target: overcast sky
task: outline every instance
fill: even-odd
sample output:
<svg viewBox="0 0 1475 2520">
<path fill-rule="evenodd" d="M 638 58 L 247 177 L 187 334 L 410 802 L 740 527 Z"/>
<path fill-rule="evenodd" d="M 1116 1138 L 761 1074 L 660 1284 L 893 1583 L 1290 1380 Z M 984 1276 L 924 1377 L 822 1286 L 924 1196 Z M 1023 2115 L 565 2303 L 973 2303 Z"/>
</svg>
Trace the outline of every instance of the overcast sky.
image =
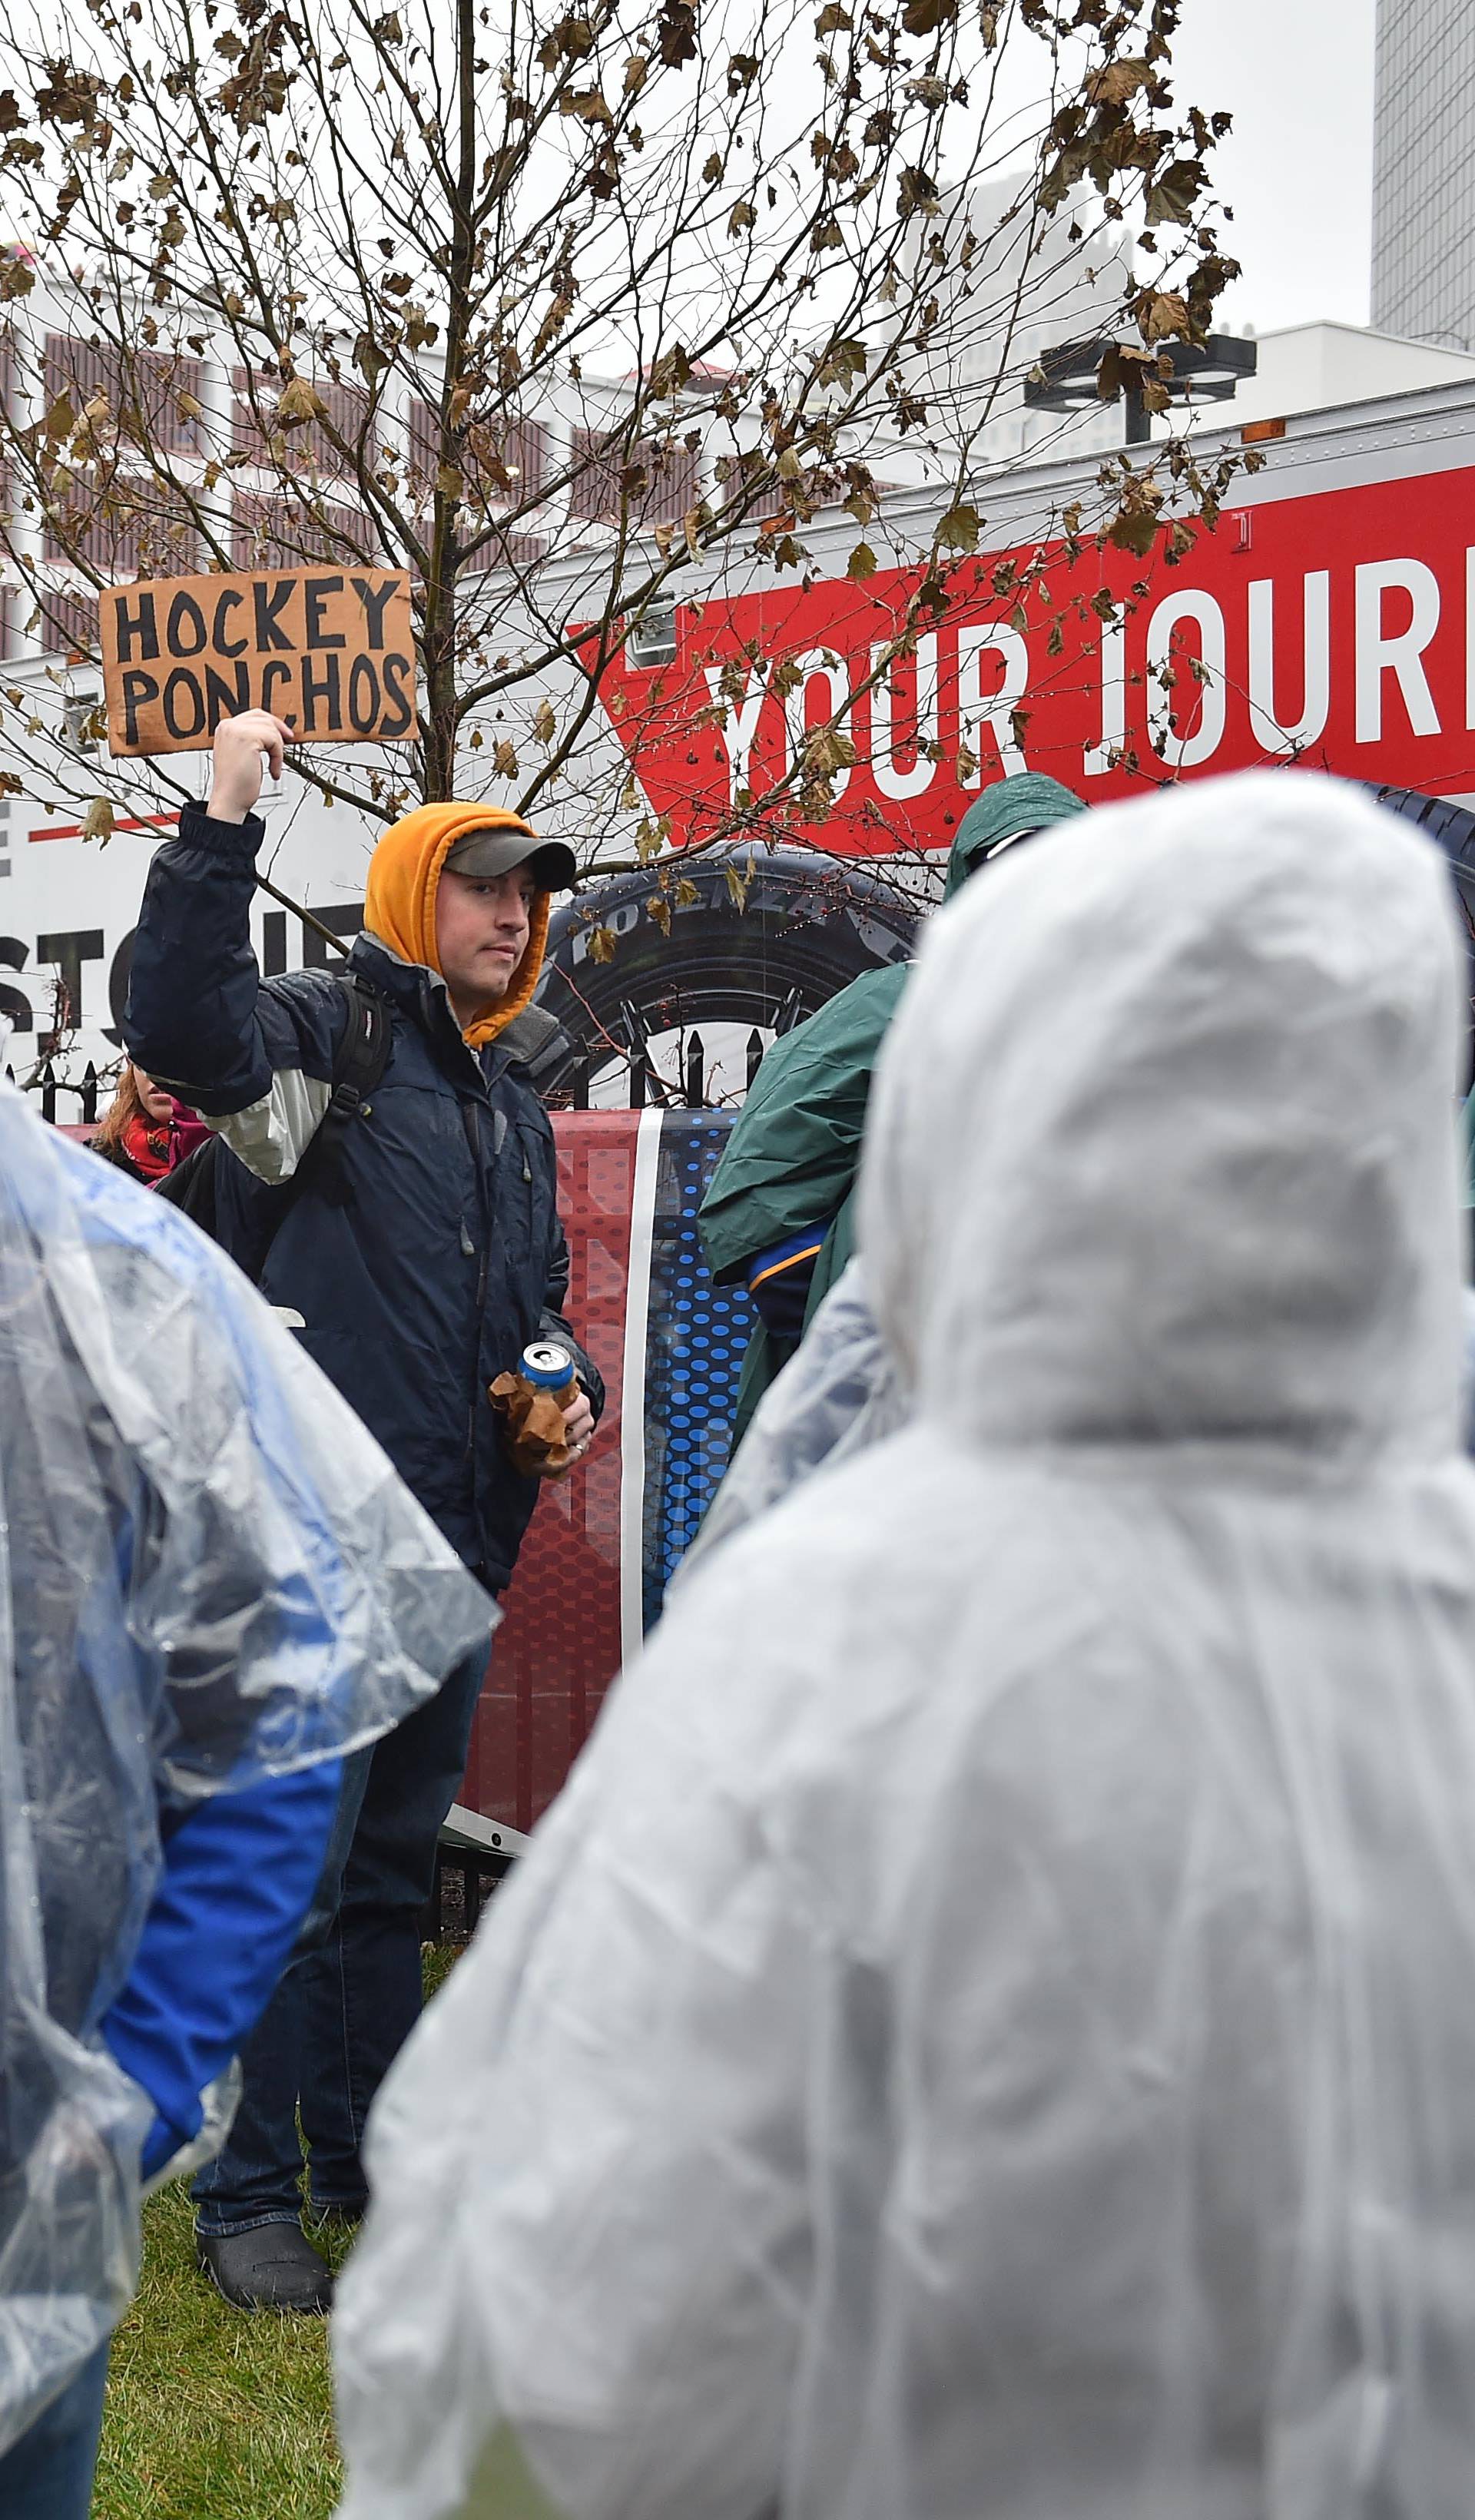
<svg viewBox="0 0 1475 2520">
<path fill-rule="evenodd" d="M 1235 127 L 1216 158 L 1219 181 L 1236 215 L 1225 238 L 1246 275 L 1221 305 L 1226 321 L 1266 331 L 1319 317 L 1363 324 L 1368 320 L 1374 0 L 1184 0 L 1175 50 L 1179 101 L 1232 112 Z"/>
</svg>

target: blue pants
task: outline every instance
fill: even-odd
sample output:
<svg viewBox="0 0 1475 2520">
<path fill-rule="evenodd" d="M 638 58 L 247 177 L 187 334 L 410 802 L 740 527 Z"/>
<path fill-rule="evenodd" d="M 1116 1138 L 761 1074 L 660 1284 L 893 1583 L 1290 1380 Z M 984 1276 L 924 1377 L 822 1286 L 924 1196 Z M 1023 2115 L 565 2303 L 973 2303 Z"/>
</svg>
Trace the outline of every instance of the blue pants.
<svg viewBox="0 0 1475 2520">
<path fill-rule="evenodd" d="M 0 2460 L 0 2512 L 6 2520 L 89 2520 L 110 2350 L 106 2344 L 94 2353 L 72 2381 Z"/>
<path fill-rule="evenodd" d="M 438 1833 L 461 1781 L 487 1659 L 482 1647 L 397 1729 L 346 1762 L 334 1838 L 297 1951 L 243 2054 L 244 2093 L 226 2147 L 197 2178 L 194 2191 L 201 2234 L 215 2235 L 298 2220 L 301 2208 L 298 2114 L 308 2152 L 310 2200 L 317 2211 L 362 2212 L 368 2192 L 359 2150 L 372 2100 L 422 2009 L 421 1922 L 432 1886 Z"/>
</svg>

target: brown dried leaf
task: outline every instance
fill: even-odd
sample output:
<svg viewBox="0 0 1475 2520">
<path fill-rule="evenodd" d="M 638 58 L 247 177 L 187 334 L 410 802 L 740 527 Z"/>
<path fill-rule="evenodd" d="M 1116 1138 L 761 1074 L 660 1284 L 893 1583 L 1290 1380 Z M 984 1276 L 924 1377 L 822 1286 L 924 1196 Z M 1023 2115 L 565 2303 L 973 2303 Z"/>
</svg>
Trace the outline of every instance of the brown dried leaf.
<svg viewBox="0 0 1475 2520">
<path fill-rule="evenodd" d="M 660 60 L 665 67 L 676 68 L 696 57 L 696 12 L 692 0 L 665 0 L 655 29 Z"/>
<path fill-rule="evenodd" d="M 551 745 L 555 740 L 557 732 L 557 721 L 550 701 L 545 697 L 540 702 L 533 719 L 533 728 L 538 740 L 546 745 Z"/>
<path fill-rule="evenodd" d="M 1194 204 L 1207 180 L 1206 170 L 1198 160 L 1179 158 L 1155 178 L 1148 191 L 1145 206 L 1145 218 L 1154 227 L 1165 222 L 1183 226 L 1191 224 L 1195 214 Z"/>
<path fill-rule="evenodd" d="M 981 520 L 975 508 L 968 503 L 958 503 L 942 519 L 938 528 L 938 547 L 943 550 L 970 553 L 977 551 Z"/>
<path fill-rule="evenodd" d="M 601 924 L 590 930 L 588 944 L 589 958 L 598 964 L 606 965 L 614 959 L 617 941 L 615 931 L 607 925 Z"/>
<path fill-rule="evenodd" d="M 902 170 L 899 181 L 898 205 L 903 217 L 918 213 L 928 217 L 937 215 L 938 190 L 935 180 L 924 168 L 910 165 Z"/>
<path fill-rule="evenodd" d="M 1151 553 L 1158 528 L 1156 510 L 1147 504 L 1129 503 L 1123 506 L 1107 530 L 1107 539 L 1114 547 L 1144 559 Z"/>
<path fill-rule="evenodd" d="M 866 580 L 876 572 L 878 564 L 875 554 L 863 540 L 852 550 L 847 566 L 846 576 L 853 581 Z"/>
<path fill-rule="evenodd" d="M 1151 66 L 1143 59 L 1126 58 L 1107 64 L 1093 73 L 1086 82 L 1086 94 L 1091 103 L 1110 106 L 1125 106 L 1152 79 Z"/>
<path fill-rule="evenodd" d="M 323 420 L 328 416 L 327 405 L 309 381 L 301 377 L 292 377 L 285 386 L 277 403 L 276 421 L 279 428 L 287 429 Z"/>
<path fill-rule="evenodd" d="M 1134 312 L 1143 338 L 1150 343 L 1173 338 L 1187 339 L 1191 338 L 1191 324 L 1185 296 L 1180 292 L 1143 289 L 1135 303 Z"/>
<path fill-rule="evenodd" d="M 64 61 L 53 61 L 47 65 L 47 84 L 36 89 L 35 100 L 38 120 L 63 127 L 78 125 L 90 131 L 97 120 L 98 101 L 103 91 L 103 80 Z"/>
<path fill-rule="evenodd" d="M 854 766 L 858 758 L 857 749 L 851 738 L 834 726 L 818 729 L 809 739 L 805 746 L 804 767 L 808 775 L 828 778 L 837 771 Z"/>
<path fill-rule="evenodd" d="M 506 739 L 499 739 L 495 745 L 492 768 L 497 776 L 514 780 L 519 774 L 519 763 L 514 744 Z"/>
</svg>

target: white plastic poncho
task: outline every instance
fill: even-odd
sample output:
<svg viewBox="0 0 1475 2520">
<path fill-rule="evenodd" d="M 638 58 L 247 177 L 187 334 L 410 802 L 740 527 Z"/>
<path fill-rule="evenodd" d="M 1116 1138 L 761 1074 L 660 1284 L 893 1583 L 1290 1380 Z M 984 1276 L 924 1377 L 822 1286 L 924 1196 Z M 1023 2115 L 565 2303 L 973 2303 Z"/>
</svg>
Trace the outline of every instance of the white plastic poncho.
<svg viewBox="0 0 1475 2520">
<path fill-rule="evenodd" d="M 567 1791 L 385 2088 L 370 2135 L 375 2206 L 341 2291 L 336 2339 L 350 2520 L 421 2520 L 494 2507 L 478 2485 L 511 2438 L 569 2520 L 1468 2520 L 1475 2475 L 1475 1474 L 1458 1453 L 1459 1315 L 1454 1155 L 1456 949 L 1437 852 L 1350 789 L 1290 772 L 1194 787 L 1047 834 L 937 920 L 883 1059 L 863 1179 L 863 1245 L 877 1314 L 916 1410 L 908 1430 L 811 1482 L 710 1557 L 614 1695 Z"/>
<path fill-rule="evenodd" d="M 407 1492 L 371 1437 L 231 1263 L 168 1206 L 49 1130 L 0 1082 L 0 2452 L 114 2325 L 136 2280 L 139 2145 L 150 2107 L 95 2035 L 127 1973 L 159 1870 L 158 1797 L 189 1798 L 306 1765 L 377 1736 L 426 1695 L 493 1622 L 491 1605 Z"/>
</svg>

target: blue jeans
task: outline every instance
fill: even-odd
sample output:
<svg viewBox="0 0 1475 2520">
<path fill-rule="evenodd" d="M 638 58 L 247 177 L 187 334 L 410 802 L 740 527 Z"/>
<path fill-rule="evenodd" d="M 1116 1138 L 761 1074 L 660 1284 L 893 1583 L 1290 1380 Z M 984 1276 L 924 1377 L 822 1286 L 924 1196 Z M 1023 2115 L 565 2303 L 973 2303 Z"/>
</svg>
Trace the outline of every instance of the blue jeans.
<svg viewBox="0 0 1475 2520">
<path fill-rule="evenodd" d="M 110 2350 L 105 2343 L 90 2358 L 70 2383 L 0 2460 L 0 2512 L 6 2520 L 89 2520 Z"/>
<path fill-rule="evenodd" d="M 437 1836 L 464 1775 L 471 1726 L 486 1667 L 485 1647 L 453 1671 L 437 1693 L 389 1733 L 346 1762 L 335 1828 L 323 1873 L 292 1960 L 243 2053 L 243 2097 L 225 2149 L 197 2178 L 194 2187 L 199 2232 L 208 2237 L 298 2221 L 301 2208 L 302 2136 L 308 2152 L 310 2200 L 315 2211 L 362 2212 L 368 2191 L 359 2149 L 372 2100 L 422 2009 L 421 1921 L 432 1886 Z"/>
</svg>

